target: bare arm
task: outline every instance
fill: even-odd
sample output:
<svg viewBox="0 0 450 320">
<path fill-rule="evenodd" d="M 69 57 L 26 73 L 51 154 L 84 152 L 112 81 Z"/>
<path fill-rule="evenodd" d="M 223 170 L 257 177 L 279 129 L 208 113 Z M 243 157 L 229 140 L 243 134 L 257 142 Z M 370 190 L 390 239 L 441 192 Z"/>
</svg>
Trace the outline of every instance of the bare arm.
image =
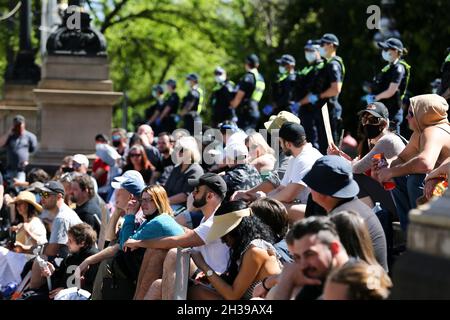
<svg viewBox="0 0 450 320">
<path fill-rule="evenodd" d="M 237 108 L 242 101 L 245 95 L 245 92 L 241 90 L 239 90 L 236 94 L 232 101 L 230 102 L 230 106 L 235 109 L 236 108 Z"/>
<path fill-rule="evenodd" d="M 96 264 L 109 258 L 111 258 L 115 256 L 115 255 L 119 250 L 119 244 L 116 244 L 113 246 L 108 247 L 97 253 L 85 259 L 86 263 L 90 265 Z"/>
<path fill-rule="evenodd" d="M 63 246 L 61 244 L 53 243 L 48 243 L 45 247 L 44 251 L 44 255 L 45 255 L 48 257 L 52 257 L 57 256 L 59 249 L 59 248 Z"/>
<path fill-rule="evenodd" d="M 320 100 L 321 99 L 326 99 L 328 98 L 337 96 L 341 91 L 342 89 L 342 82 L 332 82 L 330 88 L 323 92 L 319 95 Z M 309 100 L 308 101 L 309 103 Z"/>
<path fill-rule="evenodd" d="M 382 99 L 386 99 L 390 98 L 396 93 L 398 89 L 400 84 L 398 83 L 390 83 L 388 89 L 376 95 L 375 100 L 378 101 Z"/>
<path fill-rule="evenodd" d="M 181 247 L 185 248 L 190 247 L 196 247 L 201 246 L 205 244 L 195 231 L 185 228 L 185 232 L 183 235 L 147 240 L 136 240 L 130 239 L 125 243 L 125 247 L 135 248 L 137 247 L 157 249 L 169 249 L 177 247 Z"/>
<path fill-rule="evenodd" d="M 187 195 L 184 193 L 179 193 L 173 196 L 169 197 L 169 200 L 170 204 L 181 204 L 185 203 L 187 199 Z"/>
<path fill-rule="evenodd" d="M 277 200 L 281 202 L 290 203 L 295 200 L 299 193 L 303 191 L 305 187 L 305 186 L 295 183 L 289 183 L 287 186 L 283 187 L 281 186 L 277 188 L 278 192 L 273 192 L 269 193 L 269 196 L 273 199 Z"/>
<path fill-rule="evenodd" d="M 107 226 L 105 234 L 105 240 L 108 241 L 112 241 L 117 238 L 116 237 L 117 228 L 117 224 L 121 216 L 122 216 L 124 212 L 122 209 L 116 208 L 116 209 L 112 215 Z"/>
</svg>

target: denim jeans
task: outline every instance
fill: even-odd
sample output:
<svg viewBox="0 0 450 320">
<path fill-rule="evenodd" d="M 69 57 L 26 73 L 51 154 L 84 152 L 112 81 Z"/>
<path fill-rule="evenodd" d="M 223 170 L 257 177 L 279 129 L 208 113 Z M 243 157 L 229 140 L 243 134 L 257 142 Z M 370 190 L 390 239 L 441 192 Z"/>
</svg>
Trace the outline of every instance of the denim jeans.
<svg viewBox="0 0 450 320">
<path fill-rule="evenodd" d="M 409 221 L 408 215 L 410 210 L 416 208 L 416 199 L 423 195 L 424 184 L 425 174 L 413 174 L 406 176 L 393 178 L 396 184 L 396 188 L 391 191 L 393 196 L 402 230 L 406 232 Z"/>
</svg>

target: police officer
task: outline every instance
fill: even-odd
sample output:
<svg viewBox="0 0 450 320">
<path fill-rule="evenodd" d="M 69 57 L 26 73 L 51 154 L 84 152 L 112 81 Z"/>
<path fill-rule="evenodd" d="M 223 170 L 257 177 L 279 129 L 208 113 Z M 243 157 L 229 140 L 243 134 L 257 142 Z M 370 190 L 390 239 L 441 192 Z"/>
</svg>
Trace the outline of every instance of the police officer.
<svg viewBox="0 0 450 320">
<path fill-rule="evenodd" d="M 231 101 L 235 95 L 235 85 L 232 81 L 228 80 L 226 72 L 222 67 L 218 66 L 214 71 L 215 79 L 216 84 L 214 88 L 210 99 L 210 103 L 212 112 L 212 117 L 213 127 L 217 127 L 219 123 L 221 123 L 227 120 L 232 120 L 233 116 L 232 112 L 229 106 Z"/>
<path fill-rule="evenodd" d="M 189 90 L 185 97 L 183 98 L 181 106 L 180 114 L 183 118 L 184 124 L 184 128 L 188 130 L 191 135 L 194 135 L 194 122 L 201 122 L 201 118 L 200 115 L 203 109 L 204 99 L 204 92 L 202 88 L 198 85 L 199 77 L 196 73 L 190 73 L 186 78 L 186 84 L 189 88 Z"/>
<path fill-rule="evenodd" d="M 407 89 L 410 76 L 410 71 L 411 67 L 401 58 L 407 52 L 400 40 L 395 38 L 390 38 L 383 42 L 378 42 L 378 46 L 382 49 L 382 58 L 388 63 L 374 79 L 372 87 L 373 94 L 367 96 L 367 103 L 369 104 L 378 101 L 382 102 L 388 109 L 389 113 L 389 119 L 393 129 L 400 135 L 400 126 L 403 121 L 403 113 L 402 102 Z"/>
<path fill-rule="evenodd" d="M 263 76 L 258 72 L 259 62 L 258 55 L 252 54 L 246 58 L 245 65 L 246 72 L 236 87 L 237 92 L 234 98 L 230 103 L 230 107 L 236 110 L 236 114 L 238 118 L 238 125 L 241 129 L 246 130 L 251 128 L 256 129 L 260 116 L 258 105 L 263 95 L 265 88 L 265 84 Z"/>
<path fill-rule="evenodd" d="M 176 91 L 176 87 L 177 85 L 175 79 L 168 79 L 165 84 L 167 93 L 164 100 L 162 110 L 158 117 L 155 121 L 155 126 L 154 130 L 156 135 L 163 131 L 169 132 L 169 133 L 175 130 L 177 125 L 177 112 L 179 107 L 180 101 L 179 95 Z"/>
<path fill-rule="evenodd" d="M 159 116 L 164 104 L 164 90 L 163 86 L 159 85 L 154 85 L 152 88 L 152 96 L 155 100 L 154 104 L 153 104 L 148 108 L 145 111 L 145 119 L 147 124 L 151 126 L 155 126 L 156 127 L 155 123 L 157 119 Z"/>
<path fill-rule="evenodd" d="M 285 53 L 281 58 L 276 60 L 279 66 L 278 78 L 274 84 L 273 93 L 273 100 L 274 108 L 273 113 L 277 114 L 281 111 L 289 111 L 290 102 L 293 100 L 293 95 L 295 87 L 296 79 L 295 66 L 296 62 L 294 57 Z"/>
<path fill-rule="evenodd" d="M 442 96 L 449 102 L 450 102 L 450 48 L 448 48 L 447 51 L 447 56 L 441 68 L 441 74 L 442 72 L 441 79 L 441 83 L 440 87 L 438 91 L 438 94 Z M 450 118 L 450 112 L 449 114 L 448 112 L 449 116 Z"/>
<path fill-rule="evenodd" d="M 319 51 L 320 46 L 318 41 L 308 40 L 304 47 L 304 52 L 305 58 L 308 64 L 302 70 L 297 73 L 297 80 L 294 98 L 297 103 L 291 104 L 291 110 L 294 114 L 298 114 L 305 131 L 308 140 L 312 143 L 314 147 L 320 150 L 322 145 L 322 151 L 326 151 L 327 143 L 326 136 L 318 133 L 322 133 L 324 129 L 320 103 L 312 104 L 309 100 L 309 94 L 320 94 L 323 89 L 325 77 L 323 75 L 325 63 L 321 57 Z"/>
<path fill-rule="evenodd" d="M 323 90 L 318 94 L 311 93 L 308 97 L 308 100 L 313 104 L 318 102 L 318 106 L 320 107 L 325 103 L 327 103 L 329 112 L 331 129 L 334 142 L 339 145 L 341 126 L 342 128 L 342 107 L 338 100 L 339 94 L 341 93 L 345 72 L 345 67 L 342 58 L 336 55 L 336 52 L 339 45 L 339 41 L 336 35 L 330 33 L 326 33 L 321 37 L 319 51 L 321 55 L 326 61 L 323 74 L 324 79 Z M 319 150 L 323 153 L 327 151 L 322 142 Z M 322 131 L 319 136 L 325 135 L 325 131 Z"/>
</svg>

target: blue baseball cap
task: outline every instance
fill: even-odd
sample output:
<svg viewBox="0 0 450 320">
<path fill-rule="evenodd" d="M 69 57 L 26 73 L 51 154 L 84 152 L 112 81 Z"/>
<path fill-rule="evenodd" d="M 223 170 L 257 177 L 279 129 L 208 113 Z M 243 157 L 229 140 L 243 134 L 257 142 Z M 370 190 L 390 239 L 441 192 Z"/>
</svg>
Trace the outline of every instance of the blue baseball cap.
<svg viewBox="0 0 450 320">
<path fill-rule="evenodd" d="M 394 38 L 390 38 L 383 42 L 378 42 L 378 46 L 383 49 L 385 50 L 388 49 L 395 49 L 401 52 L 402 52 L 404 48 L 402 42 L 398 39 Z"/>
<path fill-rule="evenodd" d="M 308 40 L 305 45 L 304 48 L 305 50 L 312 51 L 319 50 L 320 46 L 320 41 L 318 40 Z"/>
<path fill-rule="evenodd" d="M 146 186 L 142 176 L 138 171 L 134 170 L 130 170 L 125 172 L 122 176 L 114 178 L 112 182 L 111 181 L 111 186 L 115 189 L 125 189 L 133 195 L 139 197 Z"/>
<path fill-rule="evenodd" d="M 194 73 L 190 73 L 192 74 L 188 74 L 186 78 L 188 80 L 190 80 L 198 82 L 199 78 L 198 74 Z"/>
<path fill-rule="evenodd" d="M 358 195 L 359 191 L 359 187 L 353 178 L 352 167 L 350 162 L 339 156 L 331 155 L 327 155 L 317 160 L 309 172 L 304 176 L 303 181 L 308 187 L 317 192 L 326 195 L 337 198 L 352 198 Z"/>
<path fill-rule="evenodd" d="M 336 45 L 334 46 L 339 46 L 339 41 L 336 35 L 335 35 L 331 33 L 325 33 L 320 40 L 320 43 L 330 43 Z"/>
<path fill-rule="evenodd" d="M 288 65 L 294 65 L 296 64 L 296 60 L 295 59 L 292 55 L 285 54 L 281 56 L 281 58 L 276 60 L 277 63 L 283 65 L 287 64 Z"/>
</svg>

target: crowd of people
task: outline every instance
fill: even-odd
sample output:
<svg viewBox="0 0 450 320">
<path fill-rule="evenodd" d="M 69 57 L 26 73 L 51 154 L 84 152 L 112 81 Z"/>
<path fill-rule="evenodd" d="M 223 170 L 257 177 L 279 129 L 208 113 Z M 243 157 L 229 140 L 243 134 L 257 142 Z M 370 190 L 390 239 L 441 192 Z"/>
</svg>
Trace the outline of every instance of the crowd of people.
<svg viewBox="0 0 450 320">
<path fill-rule="evenodd" d="M 101 133 L 94 137 L 95 159 L 82 154 L 68 155 L 54 173 L 34 167 L 30 156 L 38 147 L 36 136 L 26 130 L 24 116 L 15 116 L 13 130 L 0 138 L 7 151 L 5 180 L 0 173 L 0 207 L 1 211 L 0 286 L 15 289 L 6 294 L 2 288 L 3 299 L 52 300 L 74 287 L 82 289 L 74 293 L 95 300 L 124 299 L 147 300 L 169 300 L 178 295 L 176 281 L 179 276 L 179 247 L 188 251 L 189 257 L 187 299 L 297 299 L 387 299 L 394 284 L 390 279 L 398 251 L 394 250 L 393 223 L 398 221 L 403 231 L 408 232 L 408 211 L 440 194 L 448 184 L 450 164 L 450 129 L 447 100 L 435 93 L 405 98 L 410 68 L 401 58 L 405 51 L 400 40 L 392 39 L 379 43 L 383 58 L 389 62 L 375 82 L 365 108 L 358 113 L 359 129 L 358 142 L 342 135 L 342 109 L 338 100 L 345 73 L 344 61 L 335 54 L 340 42 L 334 34 L 326 34 L 318 41 L 309 41 L 305 46 L 306 67 L 301 72 L 295 72 L 295 59 L 289 54 L 278 59 L 280 77 L 276 84 L 274 105 L 262 110 L 258 104 L 265 90 L 265 81 L 258 71 L 259 59 L 255 54 L 247 57 L 245 74 L 237 86 L 227 79 L 225 69 L 218 67 L 215 71 L 217 84 L 208 107 L 212 112 L 211 126 L 201 122 L 202 112 L 207 107 L 197 74 L 186 77 L 191 89 L 180 105 L 174 79 L 166 82 L 167 95 L 164 99 L 165 87 L 157 86 L 152 90 L 157 103 L 146 111 L 146 120 L 133 133 L 117 127 L 108 136 Z M 400 135 L 404 112 L 412 134 L 409 141 Z M 270 117 L 258 132 L 261 111 Z M 324 119 L 321 108 L 327 102 L 330 119 Z M 327 120 L 330 124 L 333 142 L 326 135 Z"/>
</svg>

